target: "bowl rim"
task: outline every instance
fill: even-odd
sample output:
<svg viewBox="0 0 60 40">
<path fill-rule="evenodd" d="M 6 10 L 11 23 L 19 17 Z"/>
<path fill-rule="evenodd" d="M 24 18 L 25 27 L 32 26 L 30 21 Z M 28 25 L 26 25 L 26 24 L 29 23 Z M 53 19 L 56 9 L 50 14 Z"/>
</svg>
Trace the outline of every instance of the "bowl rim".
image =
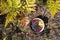
<svg viewBox="0 0 60 40">
<path fill-rule="evenodd" d="M 34 18 L 31 20 L 37 19 L 43 21 L 43 25 L 42 29 L 37 33 L 39 33 L 43 31 L 45 27 L 44 21 L 40 18 Z M 34 28 L 32 26 L 31 24 L 31 26 L 34 31 Z"/>
</svg>

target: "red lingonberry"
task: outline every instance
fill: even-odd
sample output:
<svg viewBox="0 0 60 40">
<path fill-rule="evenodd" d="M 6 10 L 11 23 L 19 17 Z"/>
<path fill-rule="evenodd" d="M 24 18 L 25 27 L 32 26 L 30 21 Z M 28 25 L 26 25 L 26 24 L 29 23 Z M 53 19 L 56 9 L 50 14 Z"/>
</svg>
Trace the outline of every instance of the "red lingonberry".
<svg viewBox="0 0 60 40">
<path fill-rule="evenodd" d="M 41 29 L 37 27 L 36 30 L 38 33 Z"/>
</svg>

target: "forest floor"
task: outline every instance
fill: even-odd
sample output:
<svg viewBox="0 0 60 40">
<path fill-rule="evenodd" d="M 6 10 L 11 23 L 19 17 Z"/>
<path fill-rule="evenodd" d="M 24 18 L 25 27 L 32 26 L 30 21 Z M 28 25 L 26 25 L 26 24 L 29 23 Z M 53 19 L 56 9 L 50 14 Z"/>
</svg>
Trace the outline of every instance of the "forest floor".
<svg viewBox="0 0 60 40">
<path fill-rule="evenodd" d="M 4 26 L 0 24 L 0 40 L 2 40 L 6 39 L 6 33 L 8 36 L 7 35 L 8 39 L 6 40 L 60 40 L 60 12 L 57 12 L 57 13 L 54 18 L 55 19 L 51 19 L 51 15 L 50 15 L 49 11 L 47 11 L 44 7 L 40 8 L 38 7 L 36 12 L 34 12 L 30 15 L 30 19 L 31 19 L 38 16 L 39 14 L 39 16 L 42 15 L 43 15 L 49 18 L 47 26 L 46 25 L 44 31 L 39 34 L 37 34 L 33 33 L 33 32 L 30 28 L 30 26 L 27 27 L 29 28 L 25 30 L 31 30 L 28 32 L 21 32 L 18 27 L 14 27 L 11 29 L 12 28 L 7 28 L 5 31 L 2 26 Z M 46 20 L 47 20 L 47 19 L 46 18 Z M 12 35 L 13 35 L 13 36 L 12 37 Z"/>
</svg>

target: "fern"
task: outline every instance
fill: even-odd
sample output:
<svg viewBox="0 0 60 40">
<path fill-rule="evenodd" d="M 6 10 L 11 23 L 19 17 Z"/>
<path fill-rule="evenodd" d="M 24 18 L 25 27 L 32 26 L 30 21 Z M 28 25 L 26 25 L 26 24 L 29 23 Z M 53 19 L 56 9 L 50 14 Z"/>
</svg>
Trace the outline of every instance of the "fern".
<svg viewBox="0 0 60 40">
<path fill-rule="evenodd" d="M 29 12 L 30 11 L 34 11 L 34 9 L 32 7 L 36 6 L 35 2 L 37 1 L 35 0 L 26 0 L 27 6 L 26 10 Z M 29 10 L 28 11 L 28 9 L 29 9 Z"/>
<path fill-rule="evenodd" d="M 9 9 L 7 4 L 6 6 L 7 2 L 6 4 L 3 0 L 1 2 L 1 9 L 0 9 L 2 12 L 1 11 L 0 15 L 3 15 L 9 12 L 10 11 L 10 7 Z"/>
<path fill-rule="evenodd" d="M 0 5 L 1 5 L 0 9 L 1 11 L 0 15 L 2 15 L 7 14 L 5 24 L 5 26 L 7 26 L 9 22 L 14 21 L 14 20 L 19 12 L 20 15 L 19 11 L 23 12 L 26 11 L 28 12 L 26 13 L 30 13 L 31 11 L 35 11 L 34 8 L 34 6 L 36 6 L 35 2 L 36 4 L 36 0 L 22 0 L 24 1 L 20 0 L 1 0 L 1 4 Z M 22 14 L 22 16 L 23 16 L 23 15 Z"/>
<path fill-rule="evenodd" d="M 16 12 L 12 12 L 8 14 L 7 15 L 5 25 L 6 27 L 8 23 L 12 21 L 16 18 L 17 14 Z"/>
<path fill-rule="evenodd" d="M 52 0 L 48 0 L 47 3 L 47 7 L 50 11 L 52 16 L 53 19 L 54 17 L 54 16 L 60 9 L 60 1 L 56 0 L 57 1 Z"/>
<path fill-rule="evenodd" d="M 35 8 L 34 7 L 36 6 L 35 2 L 36 4 L 36 0 L 26 0 L 22 1 L 22 3 L 21 9 L 23 9 L 20 11 L 27 11 L 27 13 L 31 13 L 31 11 L 35 11 Z"/>
<path fill-rule="evenodd" d="M 21 4 L 20 5 L 20 0 L 16 1 L 18 0 L 10 0 L 4 1 L 2 0 L 1 3 L 1 11 L 0 15 L 8 14 L 7 15 L 5 25 L 6 27 L 7 25 L 7 24 L 15 19 L 17 15 L 17 11 L 19 10 L 16 9 L 20 8 Z"/>
</svg>

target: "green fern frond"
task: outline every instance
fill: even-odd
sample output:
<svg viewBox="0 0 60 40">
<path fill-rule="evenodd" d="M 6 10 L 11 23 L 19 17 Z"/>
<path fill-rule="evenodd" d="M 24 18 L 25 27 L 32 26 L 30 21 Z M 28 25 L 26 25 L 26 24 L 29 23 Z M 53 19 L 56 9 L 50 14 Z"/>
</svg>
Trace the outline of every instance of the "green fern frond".
<svg viewBox="0 0 60 40">
<path fill-rule="evenodd" d="M 16 8 L 20 8 L 21 4 L 21 0 L 13 0 L 13 7 Z"/>
<path fill-rule="evenodd" d="M 35 2 L 36 4 L 36 0 L 26 0 L 27 6 L 26 10 L 29 12 L 34 11 L 35 11 L 33 7 L 36 6 Z"/>
<path fill-rule="evenodd" d="M 2 1 L 1 2 L 1 8 L 0 6 L 2 13 L 1 11 L 0 15 L 8 14 L 7 13 L 15 10 L 19 8 L 20 8 L 21 5 L 20 0 L 7 0 L 6 2 Z"/>
<path fill-rule="evenodd" d="M 16 18 L 17 14 L 16 12 L 12 12 L 8 14 L 7 15 L 5 25 L 5 26 L 9 25 L 7 24 L 12 21 Z"/>
<path fill-rule="evenodd" d="M 6 3 L 5 1 L 1 1 L 1 11 L 0 15 L 2 15 L 7 14 L 6 19 L 5 26 L 7 26 L 7 24 L 15 19 L 17 15 L 17 11 L 19 10 L 16 9 L 20 8 L 21 5 L 20 0 L 6 0 Z"/>
<path fill-rule="evenodd" d="M 2 12 L 1 11 L 0 15 L 8 14 L 8 11 L 9 13 L 12 9 L 7 7 L 4 11 L 3 9 Z"/>
<path fill-rule="evenodd" d="M 12 5 L 12 0 L 7 0 L 7 3 L 9 7 L 12 7 L 13 3 Z"/>
<path fill-rule="evenodd" d="M 8 4 L 9 7 L 18 8 L 21 6 L 21 1 L 19 0 L 7 0 Z"/>
<path fill-rule="evenodd" d="M 50 11 L 52 16 L 53 19 L 54 17 L 54 16 L 60 9 L 60 1 L 56 0 L 57 1 L 52 0 L 48 0 L 47 3 L 47 7 Z"/>
<path fill-rule="evenodd" d="M 6 26 L 7 26 L 9 22 L 13 21 L 16 17 L 17 15 L 17 10 L 18 12 L 21 11 L 22 12 L 27 11 L 27 13 L 30 13 L 31 11 L 35 11 L 34 7 L 36 6 L 35 2 L 36 4 L 36 0 L 22 0 L 24 1 L 20 0 L 7 0 L 5 1 L 1 1 L 1 8 L 0 6 L 1 11 L 0 15 L 8 14 L 7 15 L 5 25 Z M 22 2 L 21 3 L 21 1 L 22 1 Z M 23 15 L 22 14 L 22 16 L 23 16 Z"/>
<path fill-rule="evenodd" d="M 9 11 L 10 9 L 8 7 L 7 3 L 3 1 L 1 1 L 1 5 L 0 9 L 1 11 L 0 15 L 3 15 L 9 12 L 11 11 Z"/>
<path fill-rule="evenodd" d="M 35 11 L 35 8 L 34 7 L 36 6 L 35 2 L 36 4 L 36 0 L 24 0 L 22 3 L 21 9 L 23 9 L 20 11 L 27 11 L 27 13 L 31 13 L 31 11 Z"/>
</svg>

